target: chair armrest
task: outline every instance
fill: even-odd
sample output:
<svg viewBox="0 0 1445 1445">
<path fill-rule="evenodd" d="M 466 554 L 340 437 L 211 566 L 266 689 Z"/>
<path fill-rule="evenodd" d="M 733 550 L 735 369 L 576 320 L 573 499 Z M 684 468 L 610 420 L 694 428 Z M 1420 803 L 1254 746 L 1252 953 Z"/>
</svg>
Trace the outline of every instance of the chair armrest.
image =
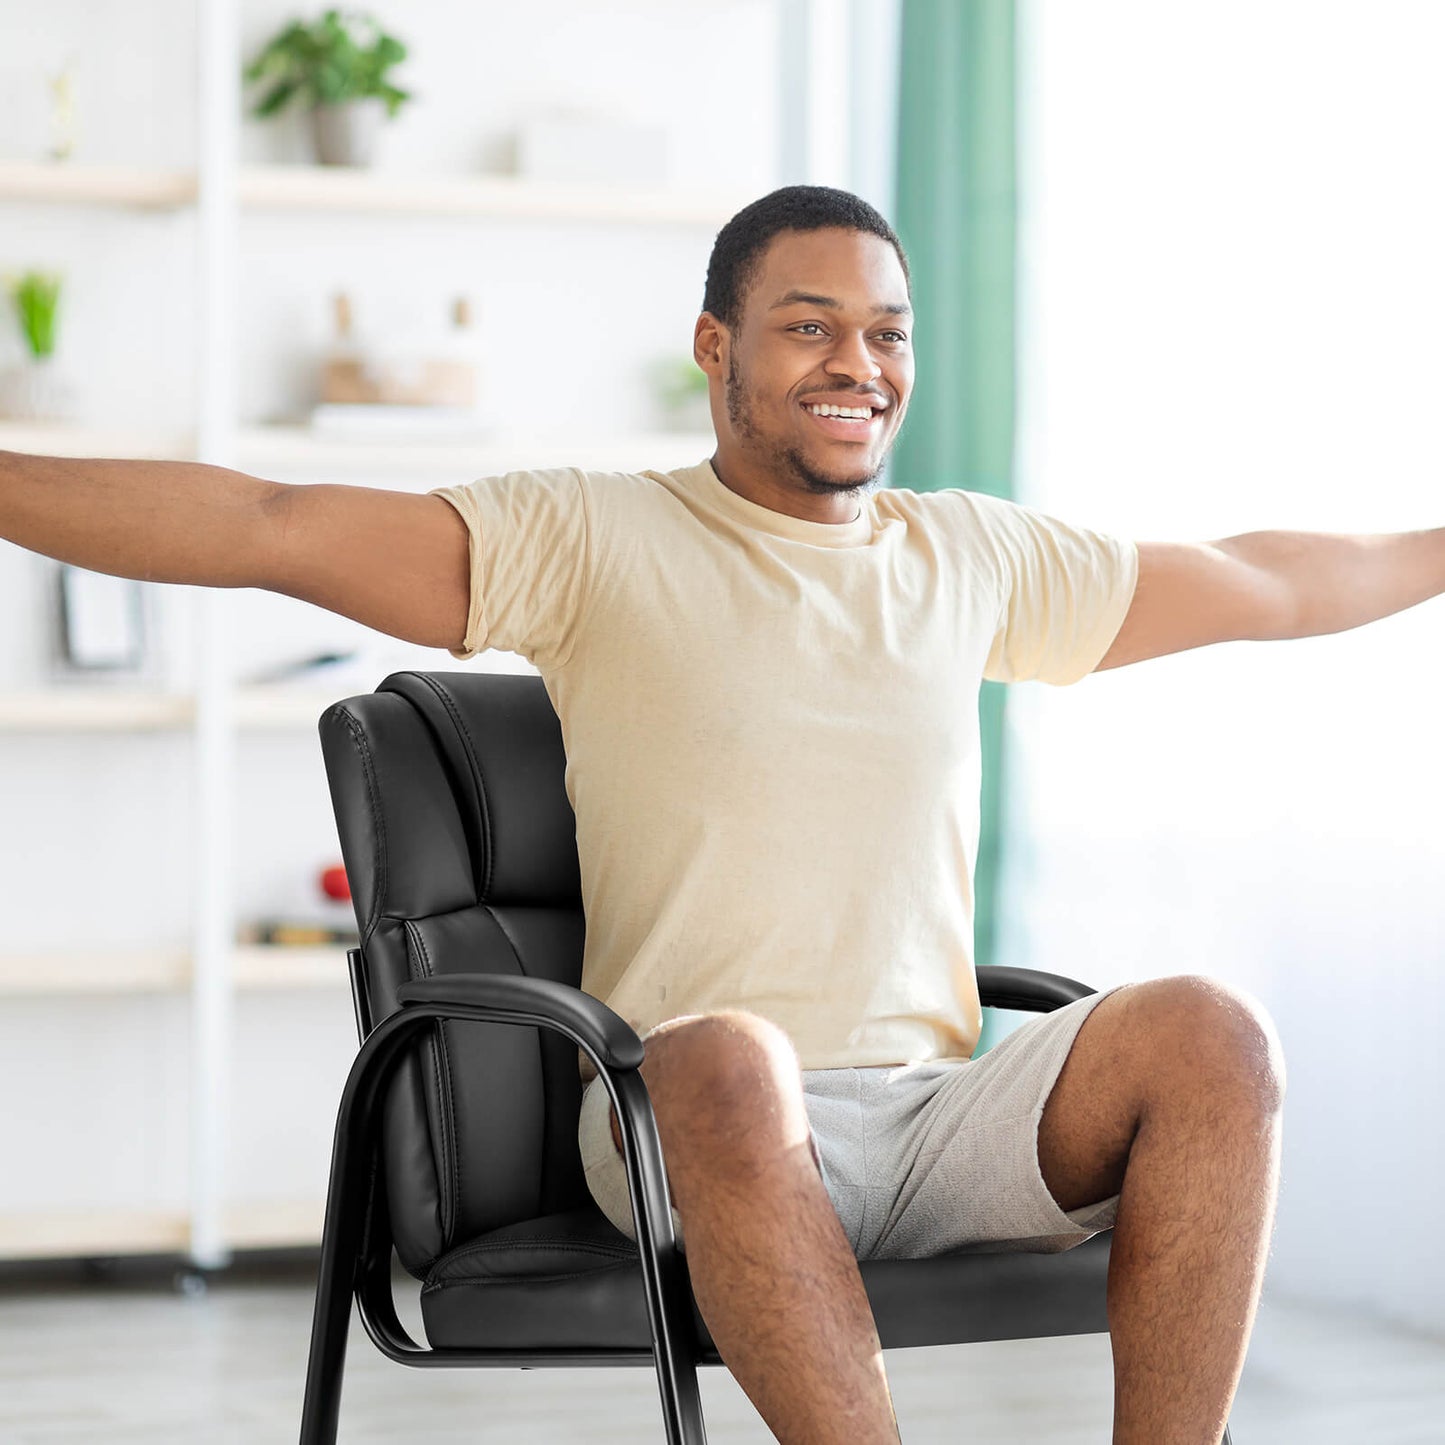
<svg viewBox="0 0 1445 1445">
<path fill-rule="evenodd" d="M 1048 1012 L 1099 991 L 1065 976 L 1031 969 L 999 965 L 980 965 L 976 970 L 981 1002 L 984 1006 L 1039 1012 Z"/>
<path fill-rule="evenodd" d="M 518 975 L 471 973 L 436 976 L 402 983 L 396 993 L 401 1005 L 431 1004 L 439 1006 L 458 1005 L 536 1014 L 567 1026 L 611 1069 L 637 1069 L 644 1060 L 644 1046 L 638 1034 L 624 1019 L 599 1000 L 577 988 L 548 979 Z"/>
<path fill-rule="evenodd" d="M 696 1345 L 677 1337 L 678 1321 L 690 1318 L 691 1294 L 672 1225 L 669 1192 L 655 1118 L 640 1067 L 646 1055 L 643 1042 L 631 1025 L 604 1004 L 579 989 L 550 980 L 519 975 L 455 974 L 408 981 L 396 990 L 402 1008 L 378 1025 L 363 1045 L 344 1094 L 337 1139 L 352 1134 L 350 1097 L 367 1081 L 367 1115 L 374 1115 L 384 1069 L 385 1050 L 396 1050 L 426 1018 L 456 1017 L 553 1028 L 568 1034 L 591 1054 L 619 1120 L 627 1179 L 651 1325 L 662 1359 L 673 1360 Z M 368 1117 L 360 1136 L 371 1138 L 376 1125 Z"/>
</svg>

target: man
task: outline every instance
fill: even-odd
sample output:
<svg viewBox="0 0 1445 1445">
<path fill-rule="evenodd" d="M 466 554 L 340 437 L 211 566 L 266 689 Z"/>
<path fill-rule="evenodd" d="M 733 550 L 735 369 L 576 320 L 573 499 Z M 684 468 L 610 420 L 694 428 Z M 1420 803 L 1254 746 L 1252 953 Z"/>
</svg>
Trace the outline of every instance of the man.
<svg viewBox="0 0 1445 1445">
<path fill-rule="evenodd" d="M 708 379 L 718 448 L 709 462 L 671 473 L 517 472 L 424 496 L 336 486 L 284 486 L 211 466 L 0 455 L 0 535 L 69 563 L 144 580 L 271 588 L 463 659 L 488 646 L 520 651 L 541 670 L 564 727 L 588 925 L 583 983 L 648 1036 L 644 1066 L 697 1301 L 723 1357 L 780 1441 L 870 1444 L 899 1438 L 857 1258 L 969 1249 L 1058 1251 L 1112 1226 L 1108 1305 L 1116 1377 L 1115 1442 L 1200 1445 L 1220 1439 L 1257 1308 L 1277 1191 L 1284 1067 L 1276 1030 L 1256 999 L 1198 976 L 1120 986 L 1031 1021 L 974 1061 L 980 1018 L 971 954 L 971 870 L 977 845 L 979 679 L 1076 681 L 1090 672 L 1228 639 L 1301 637 L 1355 627 L 1445 591 L 1445 530 L 1369 537 L 1262 532 L 1206 544 L 1133 544 L 959 489 L 919 494 L 875 485 L 913 390 L 912 301 L 904 252 L 882 216 L 853 196 L 826 188 L 789 187 L 745 208 L 717 236 L 693 348 Z M 632 1232 L 616 1121 L 596 1080 L 587 1081 L 579 1137 L 590 1189 L 619 1229 Z"/>
</svg>

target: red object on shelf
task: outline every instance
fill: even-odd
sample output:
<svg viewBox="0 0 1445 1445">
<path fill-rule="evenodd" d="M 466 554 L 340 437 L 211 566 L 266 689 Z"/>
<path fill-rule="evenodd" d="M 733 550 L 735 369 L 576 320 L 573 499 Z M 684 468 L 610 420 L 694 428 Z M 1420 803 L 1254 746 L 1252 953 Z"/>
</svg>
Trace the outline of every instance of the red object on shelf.
<svg viewBox="0 0 1445 1445">
<path fill-rule="evenodd" d="M 320 885 L 323 892 L 330 898 L 342 901 L 350 901 L 352 896 L 344 865 L 335 865 L 324 869 L 320 875 Z"/>
</svg>

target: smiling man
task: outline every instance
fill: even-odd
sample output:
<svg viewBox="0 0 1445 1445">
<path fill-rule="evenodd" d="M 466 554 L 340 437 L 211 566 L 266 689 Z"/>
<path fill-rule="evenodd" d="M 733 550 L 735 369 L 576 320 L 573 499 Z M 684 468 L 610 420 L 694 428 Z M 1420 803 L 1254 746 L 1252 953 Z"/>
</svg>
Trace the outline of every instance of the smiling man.
<svg viewBox="0 0 1445 1445">
<path fill-rule="evenodd" d="M 1209 543 L 1134 543 L 956 487 L 922 494 L 877 485 L 913 388 L 913 303 L 904 251 L 883 217 L 856 197 L 826 187 L 786 187 L 744 209 L 717 235 L 693 346 L 708 380 L 717 446 L 712 459 L 671 472 L 609 473 L 570 468 L 512 473 L 425 495 L 332 485 L 288 486 L 201 464 L 0 455 L 0 537 L 79 566 L 152 581 L 270 588 L 466 660 L 486 647 L 518 651 L 538 666 L 563 725 L 587 923 L 583 984 L 648 1038 L 644 1064 L 697 1303 L 727 1364 L 780 1441 L 864 1445 L 898 1440 L 881 1351 L 856 1261 L 972 1250 L 1058 1252 L 1113 1227 L 1107 1305 L 1115 1370 L 1115 1445 L 1212 1445 L 1227 1419 L 1257 1308 L 1277 1195 L 1284 1066 L 1276 1030 L 1256 999 L 1202 976 L 1168 976 L 1095 994 L 1029 1022 L 975 1060 L 981 1020 L 971 941 L 979 782 L 978 691 L 982 678 L 1071 684 L 1098 670 L 1228 639 L 1302 637 L 1358 626 L 1445 591 L 1445 529 L 1360 538 L 1266 531 Z M 619 1231 L 634 1234 L 617 1122 L 584 1058 L 579 1144 L 589 1190 Z"/>
<path fill-rule="evenodd" d="M 788 233 L 760 255 L 743 249 L 751 234 L 740 219 L 719 237 L 695 337 L 695 357 L 712 378 L 723 369 L 727 425 L 719 427 L 713 466 L 729 487 L 765 507 L 825 523 L 850 521 L 859 514 L 859 488 L 877 481 L 902 421 L 913 382 L 912 315 L 904 253 L 885 225 L 875 232 L 834 227 Z M 800 510 L 796 497 L 800 491 L 817 502 Z M 743 327 L 743 295 L 753 322 Z"/>
</svg>

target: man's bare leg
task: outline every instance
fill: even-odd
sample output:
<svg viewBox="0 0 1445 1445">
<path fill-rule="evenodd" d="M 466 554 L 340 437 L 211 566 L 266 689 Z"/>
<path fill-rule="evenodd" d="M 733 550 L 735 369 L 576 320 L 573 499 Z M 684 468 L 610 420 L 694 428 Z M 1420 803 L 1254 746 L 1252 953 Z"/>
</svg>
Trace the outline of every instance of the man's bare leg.
<svg viewBox="0 0 1445 1445">
<path fill-rule="evenodd" d="M 895 1445 L 899 1438 L 876 1329 L 857 1263 L 812 1155 L 798 1059 L 787 1036 L 768 1021 L 744 1012 L 728 1012 L 674 1019 L 648 1035 L 642 1072 L 653 1104 L 672 1197 L 681 1220 L 694 1296 L 720 1354 L 779 1442 L 791 1445 Z M 615 1111 L 611 1119 L 614 1143 L 622 1149 Z"/>
<path fill-rule="evenodd" d="M 1114 1445 L 1218 1445 L 1238 1385 L 1259 1300 L 1277 1199 L 1284 1085 L 1282 1052 L 1273 1025 L 1252 1000 L 1209 979 L 1183 975 L 1131 986 L 1100 1002 L 1084 1022 L 1039 1122 L 1039 1167 L 1057 1202 L 1067 1210 L 1120 1194 L 1108 1279 L 1108 1311 L 1115 1375 Z"/>
</svg>

